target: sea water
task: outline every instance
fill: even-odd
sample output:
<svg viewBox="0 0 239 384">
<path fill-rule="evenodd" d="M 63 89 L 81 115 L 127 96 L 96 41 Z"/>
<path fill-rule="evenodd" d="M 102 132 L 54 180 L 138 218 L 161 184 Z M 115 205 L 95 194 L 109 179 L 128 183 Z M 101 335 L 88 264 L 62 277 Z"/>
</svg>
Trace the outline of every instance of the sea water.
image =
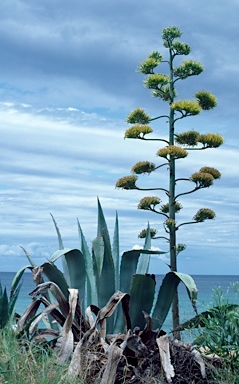
<svg viewBox="0 0 239 384">
<path fill-rule="evenodd" d="M 197 308 L 199 313 L 207 309 L 214 304 L 212 296 L 215 289 L 219 286 L 226 293 L 229 287 L 234 283 L 239 282 L 239 276 L 235 275 L 194 275 L 193 278 L 198 289 L 198 293 Z M 31 298 L 29 294 L 35 287 L 31 273 L 25 273 L 23 276 L 23 282 L 19 296 L 19 297 L 16 303 L 16 312 L 21 315 L 31 302 Z M 191 304 L 186 290 L 184 284 L 179 284 L 179 298 L 180 320 L 181 323 L 195 316 L 194 310 Z M 6 285 L 8 296 L 9 294 L 12 280 L 16 274 L 12 272 L 0 272 L 0 279 L 3 289 Z M 233 289 L 230 289 L 226 298 L 233 303 L 239 304 L 239 298 L 235 296 Z M 169 314 L 162 328 L 168 332 L 172 329 L 171 314 Z M 156 291 L 158 291 L 164 276 L 162 275 L 156 275 Z"/>
</svg>

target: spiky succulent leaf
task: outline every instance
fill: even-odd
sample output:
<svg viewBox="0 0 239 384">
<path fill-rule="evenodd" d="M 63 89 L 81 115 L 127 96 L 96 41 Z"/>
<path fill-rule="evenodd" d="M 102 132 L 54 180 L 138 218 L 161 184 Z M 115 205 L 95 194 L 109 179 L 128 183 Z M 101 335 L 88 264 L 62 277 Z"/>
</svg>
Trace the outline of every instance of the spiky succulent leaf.
<svg viewBox="0 0 239 384">
<path fill-rule="evenodd" d="M 168 252 L 160 251 L 156 251 L 140 249 L 136 249 L 138 250 L 131 250 L 123 253 L 121 261 L 120 270 L 120 290 L 128 293 L 130 288 L 130 283 L 132 276 L 136 273 L 137 263 L 138 265 L 138 260 L 141 254 L 155 254 L 153 255 L 161 254 L 165 254 Z"/>
<path fill-rule="evenodd" d="M 148 273 L 149 266 L 150 260 L 150 254 L 141 254 L 138 261 L 137 267 L 136 274 L 144 274 Z M 151 234 L 149 222 L 147 228 L 147 229 L 144 246 L 144 250 L 150 250 L 151 248 Z"/>
<path fill-rule="evenodd" d="M 191 276 L 182 273 L 176 272 L 169 272 L 164 278 L 160 287 L 155 305 L 151 312 L 154 328 L 161 328 L 166 318 L 170 308 L 172 301 L 177 289 L 179 283 L 181 282 L 185 285 L 190 300 L 195 310 L 195 303 L 197 296 L 198 291 L 195 283 Z"/>
<path fill-rule="evenodd" d="M 29 265 L 22 267 L 15 275 L 12 281 L 10 295 L 10 299 L 19 285 L 19 284 L 24 273 L 26 269 L 28 269 L 32 270 L 34 268 L 30 265 Z"/>
<path fill-rule="evenodd" d="M 102 236 L 97 236 L 96 238 L 92 240 L 92 246 L 94 257 L 95 262 L 95 266 L 97 270 L 97 275 L 101 276 L 103 266 L 104 256 L 104 240 Z"/>
<path fill-rule="evenodd" d="M 136 109 L 128 115 L 127 119 L 127 123 L 132 124 L 140 124 L 145 125 L 149 124 L 150 118 L 150 116 L 146 114 L 146 113 L 143 109 L 139 108 Z"/>
<path fill-rule="evenodd" d="M 53 215 L 50 213 L 51 216 L 56 230 L 58 238 L 59 247 L 60 251 L 62 249 L 64 249 L 63 241 L 62 238 L 59 228 L 55 219 Z"/>
<path fill-rule="evenodd" d="M 62 237 L 58 226 L 56 221 L 53 215 L 50 213 L 51 216 L 54 224 L 58 239 L 59 246 L 59 250 L 63 250 L 64 248 Z M 69 285 L 70 285 L 70 279 L 66 262 L 64 254 L 62 254 L 61 259 L 63 269 L 65 277 Z"/>
<path fill-rule="evenodd" d="M 9 318 L 9 303 L 7 295 L 6 288 L 5 288 L 1 296 L 0 297 L 0 329 L 1 329 L 6 326 L 7 323 Z"/>
<path fill-rule="evenodd" d="M 178 144 L 182 145 L 195 146 L 198 144 L 198 139 L 199 141 L 200 136 L 199 132 L 193 131 L 195 130 L 192 130 L 176 135 L 175 140 Z"/>
<path fill-rule="evenodd" d="M 135 274 L 132 279 L 130 289 L 130 317 L 132 325 L 132 329 L 137 326 L 144 330 L 145 324 L 145 319 L 142 311 L 147 312 L 145 313 L 150 313 L 153 304 L 156 284 L 155 277 L 151 275 Z"/>
<path fill-rule="evenodd" d="M 174 76 L 179 78 L 182 80 L 188 78 L 189 76 L 193 76 L 198 75 L 203 72 L 204 68 L 202 64 L 200 62 L 192 60 L 186 60 L 188 61 L 183 61 L 182 64 L 177 67 L 174 68 Z"/>
<path fill-rule="evenodd" d="M 194 215 L 193 220 L 195 220 L 197 222 L 204 222 L 206 220 L 211 220 L 215 218 L 215 216 L 216 216 L 214 211 L 210 209 L 206 208 L 202 208 Z"/>
<path fill-rule="evenodd" d="M 92 256 L 87 245 L 85 238 L 80 225 L 79 221 L 77 219 L 78 226 L 78 230 L 82 254 L 83 252 L 85 262 L 87 279 L 87 300 L 86 307 L 92 304 L 97 305 L 98 305 L 98 301 L 96 285 L 95 276 L 93 270 L 93 263 Z"/>
<path fill-rule="evenodd" d="M 150 126 L 146 125 L 136 125 L 130 128 L 125 131 L 125 135 L 124 138 L 139 139 L 144 139 L 144 137 L 145 135 L 153 132 L 153 130 Z"/>
<path fill-rule="evenodd" d="M 198 141 L 203 144 L 204 147 L 211 148 L 216 148 L 223 144 L 224 141 L 222 136 L 219 134 L 215 134 L 212 133 L 208 134 L 204 134 L 200 135 L 199 139 Z"/>
<path fill-rule="evenodd" d="M 204 166 L 206 167 L 202 167 L 199 172 L 207 173 L 212 175 L 214 179 L 219 179 L 221 177 L 221 173 L 216 169 L 212 167 L 210 167 Z"/>
<path fill-rule="evenodd" d="M 169 156 L 171 156 L 175 159 L 184 158 L 188 155 L 188 153 L 185 149 L 174 145 L 169 145 L 171 146 L 164 147 L 157 151 L 156 155 L 160 157 L 162 157 L 168 160 L 169 160 Z"/>
<path fill-rule="evenodd" d="M 217 106 L 218 100 L 217 102 L 217 98 L 214 95 L 207 91 L 203 90 L 196 92 L 195 96 L 199 104 L 203 110 L 208 110 L 212 109 Z"/>
<path fill-rule="evenodd" d="M 112 254 L 114 262 L 115 270 L 115 289 L 116 291 L 119 290 L 119 262 L 120 258 L 119 243 L 119 228 L 118 217 L 118 213 L 116 212 L 115 224 L 114 231 L 113 243 Z"/>
<path fill-rule="evenodd" d="M 58 286 L 61 290 L 65 296 L 67 298 L 68 298 L 69 290 L 68 292 L 69 285 L 68 285 L 64 275 L 51 261 L 50 263 L 46 262 L 41 266 L 43 269 L 43 273 L 47 276 L 48 280 L 58 285 Z M 59 252 L 61 251 L 56 251 Z"/>
<path fill-rule="evenodd" d="M 128 176 L 118 179 L 117 183 L 116 184 L 116 188 L 119 188 L 127 190 L 133 189 L 137 189 L 136 184 L 135 184 L 138 178 L 137 176 L 131 175 L 133 176 Z"/>
<path fill-rule="evenodd" d="M 202 108 L 200 106 L 198 102 L 191 100 L 180 100 L 171 104 L 171 106 L 172 110 L 180 112 L 185 116 L 191 116 L 196 115 L 200 113 Z"/>
<path fill-rule="evenodd" d="M 107 232 L 103 228 L 102 235 L 104 243 L 104 250 L 102 268 L 101 275 L 96 267 L 96 255 L 95 253 L 96 249 L 92 248 L 94 271 L 96 278 L 96 282 L 98 298 L 99 307 L 103 307 L 114 293 L 115 291 L 115 270 L 111 247 L 108 236 Z M 109 320 L 108 325 L 109 329 L 109 333 L 113 333 L 113 318 Z"/>
<path fill-rule="evenodd" d="M 202 188 L 210 187 L 213 183 L 214 178 L 211 174 L 202 172 L 195 172 L 189 179 L 195 183 L 197 187 Z"/>
<path fill-rule="evenodd" d="M 155 206 L 159 204 L 160 204 L 161 200 L 160 198 L 153 196 L 149 196 L 141 199 L 138 205 L 138 209 L 146 210 L 150 210 L 155 209 Z"/>
<path fill-rule="evenodd" d="M 155 165 L 154 163 L 147 161 L 142 161 L 137 163 L 131 168 L 131 172 L 137 174 L 149 174 L 154 171 L 156 166 Z"/>
</svg>

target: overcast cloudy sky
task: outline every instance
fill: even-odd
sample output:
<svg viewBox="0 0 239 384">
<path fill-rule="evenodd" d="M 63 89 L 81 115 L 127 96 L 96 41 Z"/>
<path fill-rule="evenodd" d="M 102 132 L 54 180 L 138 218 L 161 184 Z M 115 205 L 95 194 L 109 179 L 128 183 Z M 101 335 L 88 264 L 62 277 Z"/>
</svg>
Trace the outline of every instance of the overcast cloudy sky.
<svg viewBox="0 0 239 384">
<path fill-rule="evenodd" d="M 221 170 L 222 178 L 210 188 L 181 198 L 184 209 L 178 216 L 178 222 L 189 221 L 199 208 L 206 207 L 216 210 L 216 220 L 196 225 L 182 227 L 178 233 L 178 241 L 187 244 L 187 249 L 179 257 L 179 271 L 192 274 L 239 274 L 239 215 L 239 184 L 238 177 L 239 151 L 238 121 L 239 59 L 238 41 L 239 33 L 239 0 L 220 2 L 216 0 L 149 0 L 145 2 L 137 0 L 64 0 L 7 0 L 0 3 L 0 129 L 1 134 L 0 173 L 1 204 L 0 271 L 15 271 L 27 263 L 20 245 L 25 247 L 39 265 L 57 249 L 57 240 L 49 212 L 55 216 L 67 247 L 79 247 L 76 220 L 77 216 L 88 242 L 96 236 L 97 210 L 97 195 L 100 198 L 111 234 L 113 230 L 115 210 L 119 214 L 121 250 L 127 250 L 136 244 L 143 244 L 136 236 L 148 222 L 163 235 L 161 218 L 151 213 L 137 210 L 138 201 L 146 194 L 142 192 L 115 190 L 117 179 L 130 173 L 131 166 L 141 160 L 159 161 L 155 155 L 159 144 L 124 140 L 125 118 L 129 112 L 141 105 L 152 116 L 158 116 L 165 107 L 159 100 L 152 98 L 142 83 L 142 76 L 134 71 L 153 49 L 165 52 L 162 47 L 161 34 L 163 28 L 176 24 L 183 32 L 182 40 L 190 44 L 192 51 L 190 57 L 203 63 L 205 70 L 202 75 L 187 80 L 180 85 L 179 92 L 182 98 L 191 98 L 197 90 L 208 89 L 218 97 L 218 108 L 183 121 L 178 127 L 180 132 L 193 128 L 205 133 L 213 132 L 222 134 L 226 142 L 221 148 L 201 152 L 194 151 L 185 159 L 177 163 L 178 175 L 186 178 L 206 164 Z M 166 173 L 160 171 L 156 176 L 143 176 L 147 185 L 166 186 Z M 153 257 L 150 270 L 156 273 L 164 273 L 168 271 L 164 261 Z M 156 135 L 166 135 L 167 126 L 161 121 L 153 125 Z M 154 246 L 167 250 L 167 244 L 155 240 Z M 166 70 L 162 63 L 162 73 Z"/>
</svg>

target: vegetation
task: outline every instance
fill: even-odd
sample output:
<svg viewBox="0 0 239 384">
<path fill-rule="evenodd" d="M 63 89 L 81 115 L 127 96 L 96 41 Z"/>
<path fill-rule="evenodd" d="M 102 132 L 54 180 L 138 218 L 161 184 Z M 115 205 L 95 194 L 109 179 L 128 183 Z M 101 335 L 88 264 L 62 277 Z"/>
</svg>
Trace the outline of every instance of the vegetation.
<svg viewBox="0 0 239 384">
<path fill-rule="evenodd" d="M 239 346 L 238 332 L 239 306 L 225 301 L 221 289 L 216 290 L 214 298 L 217 305 L 179 326 L 177 287 L 181 281 L 185 286 L 191 302 L 196 312 L 197 287 L 191 277 L 177 271 L 177 255 L 186 248 L 184 244 L 176 244 L 176 231 L 183 225 L 199 223 L 216 216 L 210 208 L 200 208 L 191 221 L 178 224 L 174 217 L 183 208 L 177 197 L 211 186 L 215 179 L 220 178 L 220 171 L 206 165 L 186 179 L 176 179 L 175 161 L 186 157 L 189 149 L 200 150 L 219 147 L 224 140 L 217 134 L 201 134 L 192 130 L 177 135 L 174 131 L 176 121 L 216 107 L 217 101 L 215 96 L 203 90 L 195 94 L 196 100 L 176 100 L 175 82 L 201 73 L 203 69 L 201 64 L 192 60 L 184 61 L 177 67 L 173 66 L 176 56 L 190 54 L 190 47 L 176 39 L 181 37 L 181 32 L 175 26 L 163 30 L 163 43 L 170 56 L 165 62 L 160 52 L 154 52 L 140 65 L 139 72 L 148 75 L 144 82 L 146 87 L 153 90 L 153 95 L 168 103 L 169 113 L 152 119 L 140 107 L 129 115 L 128 122 L 134 125 L 126 131 L 125 137 L 146 140 L 155 140 L 167 143 L 166 147 L 158 149 L 157 155 L 166 161 L 157 167 L 153 162 L 142 161 L 132 166 L 132 174 L 117 181 L 117 188 L 151 190 L 137 187 L 138 174 L 149 174 L 166 165 L 169 170 L 169 188 L 153 188 L 166 193 L 168 201 L 161 205 L 161 199 L 157 196 L 143 197 L 137 208 L 151 211 L 165 217 L 164 227 L 167 235 L 162 237 L 170 244 L 170 272 L 166 274 L 157 293 L 155 276 L 148 273 L 151 254 L 166 253 L 151 250 L 151 238 L 157 238 L 157 231 L 149 226 L 140 233 L 139 238 L 145 238 L 143 249 L 126 251 L 120 258 L 118 218 L 117 213 L 112 244 L 99 199 L 97 236 L 92 240 L 92 249 L 88 247 L 79 222 L 78 227 L 80 249 L 64 249 L 62 237 L 56 221 L 52 215 L 58 238 L 59 248 L 47 262 L 38 267 L 25 249 L 29 264 L 18 272 L 13 281 L 9 297 L 0 284 L 0 383 L 26 383 L 39 384 L 69 383 L 73 384 L 174 383 L 196 384 L 237 383 Z M 21 279 L 27 267 L 31 270 L 36 287 L 30 294 L 32 301 L 21 317 L 15 315 L 14 308 L 21 286 Z M 149 122 L 161 118 L 168 118 L 169 132 L 168 138 L 150 139 L 144 138 L 152 131 Z M 173 314 L 173 328 L 175 337 L 172 341 L 161 328 L 172 304 Z M 198 332 L 194 345 L 179 340 L 180 330 L 197 328 Z M 183 180 L 195 183 L 193 189 L 176 194 L 176 183 Z M 154 69 L 163 61 L 169 65 L 169 75 L 155 73 Z M 59 258 L 62 262 L 63 273 L 55 264 Z"/>
<path fill-rule="evenodd" d="M 116 183 L 116 187 L 128 190 L 161 191 L 166 194 L 166 204 L 161 205 L 161 199 L 157 196 L 143 197 L 137 208 L 151 211 L 163 217 L 166 236 L 156 236 L 157 230 L 153 229 L 151 233 L 153 238 L 162 238 L 168 240 L 170 253 L 170 268 L 173 272 L 177 271 L 177 256 L 186 246 L 176 242 L 176 233 L 181 226 L 196 223 L 200 223 L 206 220 L 214 219 L 215 214 L 211 209 L 202 208 L 193 216 L 192 220 L 178 224 L 176 220 L 176 214 L 183 208 L 177 199 L 184 195 L 190 194 L 204 188 L 211 186 L 215 180 L 221 176 L 219 171 L 209 166 L 203 167 L 187 178 L 176 178 L 176 162 L 187 157 L 189 152 L 193 150 L 203 150 L 219 147 L 223 142 L 221 135 L 212 133 L 202 134 L 193 130 L 180 133 L 176 133 L 176 123 L 188 117 L 198 115 L 201 111 L 213 109 L 217 104 L 217 98 L 209 92 L 204 90 L 196 91 L 194 100 L 181 100 L 177 98 L 176 83 L 200 74 L 204 69 L 201 63 L 191 59 L 183 61 L 178 65 L 174 65 L 178 57 L 188 55 L 191 51 L 189 45 L 180 41 L 182 33 L 177 27 L 170 27 L 163 30 L 162 36 L 164 48 L 169 52 L 165 60 L 162 54 L 156 51 L 149 54 L 147 59 L 140 64 L 138 71 L 147 76 L 144 80 L 145 88 L 150 89 L 153 97 L 158 98 L 162 101 L 167 103 L 167 113 L 151 118 L 143 109 L 138 108 L 129 114 L 127 121 L 132 126 L 125 131 L 125 138 L 160 142 L 167 145 L 158 150 L 156 155 L 165 161 L 158 165 L 148 161 L 140 161 L 131 168 L 132 175 L 120 178 Z M 138 175 L 147 174 L 157 171 L 164 167 L 168 170 L 169 184 L 168 188 L 160 186 L 145 188 L 138 186 Z M 152 133 L 153 129 L 149 124 L 159 119 L 166 119 L 169 133 L 160 138 L 148 138 L 148 134 Z M 178 295 L 176 291 L 172 306 L 173 326 L 175 337 L 179 338 L 180 334 L 176 331 L 179 325 L 179 314 Z M 175 190 L 182 180 L 194 184 L 193 188 L 180 193 Z M 164 62 L 168 69 L 167 74 L 156 73 L 155 69 Z M 146 232 L 141 232 L 140 237 Z"/>
<path fill-rule="evenodd" d="M 4 329 L 0 330 L 0 383 L 5 384 L 9 383 L 14 384 L 57 384 L 61 382 L 61 379 L 66 370 L 65 366 L 59 367 L 61 366 L 56 367 L 55 360 L 55 356 L 51 349 L 43 345 L 38 345 L 24 339 L 18 339 L 12 328 L 8 325 Z M 81 384 L 80 380 L 74 381 L 63 381 L 67 384 Z"/>
<path fill-rule="evenodd" d="M 217 356 L 224 370 L 228 371 L 232 377 L 235 373 L 239 374 L 239 306 L 238 302 L 239 294 L 239 284 L 238 282 L 231 285 L 231 286 L 226 293 L 219 286 L 213 290 L 213 306 L 192 319 L 179 326 L 181 330 L 188 330 L 195 338 L 193 344 L 198 346 L 199 350 L 210 356 Z M 228 300 L 227 295 L 232 289 L 234 296 L 234 300 Z M 235 382 L 229 380 L 227 382 Z"/>
</svg>

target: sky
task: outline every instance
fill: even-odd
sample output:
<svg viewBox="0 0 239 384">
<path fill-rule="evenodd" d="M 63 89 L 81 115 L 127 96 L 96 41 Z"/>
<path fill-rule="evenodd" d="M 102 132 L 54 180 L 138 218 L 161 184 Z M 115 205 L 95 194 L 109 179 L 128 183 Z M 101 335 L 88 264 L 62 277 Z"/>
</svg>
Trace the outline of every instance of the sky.
<svg viewBox="0 0 239 384">
<path fill-rule="evenodd" d="M 177 162 L 177 176 L 188 177 L 203 166 L 213 166 L 221 172 L 222 177 L 211 187 L 183 197 L 180 201 L 184 208 L 178 215 L 177 223 L 190 221 L 198 209 L 207 207 L 216 211 L 216 219 L 195 225 L 182 226 L 177 234 L 178 242 L 187 244 L 187 249 L 178 256 L 178 271 L 191 274 L 239 274 L 239 218 L 239 187 L 238 174 L 239 152 L 238 120 L 239 52 L 238 47 L 239 25 L 239 1 L 235 0 L 220 3 L 216 0 L 150 0 L 146 3 L 138 0 L 87 0 L 69 0 L 65 2 L 58 0 L 7 0 L 0 3 L 0 134 L 1 140 L 0 163 L 1 218 L 0 245 L 0 271 L 16 271 L 28 263 L 21 247 L 24 247 L 38 266 L 46 261 L 59 246 L 50 213 L 54 215 L 60 229 L 65 247 L 78 248 L 77 217 L 89 245 L 96 235 L 97 221 L 97 195 L 100 200 L 112 237 L 116 210 L 119 216 L 121 252 L 144 245 L 137 235 L 149 222 L 152 228 L 158 228 L 158 235 L 164 235 L 163 220 L 159 215 L 137 209 L 138 201 L 151 192 L 117 190 L 114 185 L 119 178 L 130 174 L 131 167 L 137 162 L 146 160 L 161 164 L 155 154 L 161 145 L 156 142 L 143 142 L 136 140 L 124 140 L 124 133 L 127 128 L 126 116 L 140 105 L 152 117 L 165 112 L 166 105 L 151 96 L 142 84 L 143 76 L 136 72 L 139 63 L 147 58 L 147 54 L 156 49 L 166 55 L 161 38 L 162 28 L 176 25 L 183 33 L 181 40 L 191 46 L 192 51 L 189 58 L 201 61 L 205 70 L 201 75 L 182 81 L 178 88 L 179 98 L 191 99 L 198 90 L 207 89 L 218 97 L 218 107 L 211 111 L 204 111 L 200 115 L 182 120 L 176 128 L 180 132 L 192 129 L 205 133 L 211 132 L 221 134 L 226 142 L 220 148 L 203 151 L 191 151 L 188 157 Z M 161 170 L 153 175 L 140 177 L 139 185 L 143 187 L 167 187 L 168 180 L 166 171 Z M 151 258 L 150 272 L 161 274 L 168 272 L 168 254 Z M 167 122 L 160 120 L 152 124 L 155 137 L 167 137 Z M 168 251 L 168 243 L 156 239 L 152 246 Z M 162 63 L 159 72 L 167 73 L 166 65 Z M 166 203 L 164 194 L 159 193 L 159 197 Z M 188 184 L 179 187 L 188 191 Z"/>
</svg>

